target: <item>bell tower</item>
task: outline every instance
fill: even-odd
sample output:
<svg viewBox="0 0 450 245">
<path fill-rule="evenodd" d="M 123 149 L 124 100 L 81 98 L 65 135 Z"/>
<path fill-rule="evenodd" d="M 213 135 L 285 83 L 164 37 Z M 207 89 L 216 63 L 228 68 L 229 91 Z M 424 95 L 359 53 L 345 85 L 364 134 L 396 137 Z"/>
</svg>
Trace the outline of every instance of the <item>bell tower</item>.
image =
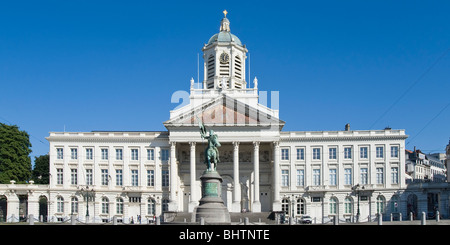
<svg viewBox="0 0 450 245">
<path fill-rule="evenodd" d="M 220 32 L 212 36 L 202 49 L 204 61 L 204 74 L 203 89 L 220 89 L 224 90 L 233 89 L 245 89 L 247 84 L 245 80 L 245 61 L 247 57 L 246 55 L 248 51 L 245 46 L 241 42 L 239 38 L 230 32 L 230 22 L 226 16 L 228 12 L 223 10 L 224 17 L 221 21 L 220 26 Z"/>
</svg>

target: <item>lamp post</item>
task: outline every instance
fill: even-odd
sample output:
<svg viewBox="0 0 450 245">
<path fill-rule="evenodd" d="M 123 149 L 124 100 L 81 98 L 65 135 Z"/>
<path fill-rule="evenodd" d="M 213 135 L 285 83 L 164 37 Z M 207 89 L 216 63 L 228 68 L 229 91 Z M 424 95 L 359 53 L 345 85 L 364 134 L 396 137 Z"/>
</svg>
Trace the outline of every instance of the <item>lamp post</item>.
<svg viewBox="0 0 450 245">
<path fill-rule="evenodd" d="M 88 222 L 89 216 L 89 199 L 91 195 L 94 196 L 94 190 L 93 188 L 89 189 L 89 186 L 84 187 L 86 188 L 81 188 L 81 193 L 86 199 L 86 223 Z M 93 194 L 90 194 L 91 193 Z"/>
<path fill-rule="evenodd" d="M 355 193 L 355 194 L 357 197 L 357 209 L 356 220 L 357 224 L 359 222 L 360 210 L 360 196 L 359 189 L 360 185 L 358 184 L 354 186 L 353 185 L 352 189 Z"/>
</svg>

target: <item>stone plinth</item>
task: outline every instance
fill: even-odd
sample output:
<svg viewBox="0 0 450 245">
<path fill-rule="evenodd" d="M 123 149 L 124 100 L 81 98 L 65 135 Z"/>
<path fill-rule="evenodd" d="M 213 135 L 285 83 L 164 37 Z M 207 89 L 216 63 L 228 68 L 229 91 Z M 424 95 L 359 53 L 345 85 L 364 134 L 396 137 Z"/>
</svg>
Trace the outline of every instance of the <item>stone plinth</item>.
<svg viewBox="0 0 450 245">
<path fill-rule="evenodd" d="M 195 210 L 195 216 L 196 222 L 200 222 L 200 219 L 203 218 L 206 224 L 231 224 L 230 215 L 221 197 L 221 187 L 222 179 L 217 171 L 205 171 L 200 178 L 202 183 L 202 197 L 199 202 L 199 206 Z"/>
</svg>

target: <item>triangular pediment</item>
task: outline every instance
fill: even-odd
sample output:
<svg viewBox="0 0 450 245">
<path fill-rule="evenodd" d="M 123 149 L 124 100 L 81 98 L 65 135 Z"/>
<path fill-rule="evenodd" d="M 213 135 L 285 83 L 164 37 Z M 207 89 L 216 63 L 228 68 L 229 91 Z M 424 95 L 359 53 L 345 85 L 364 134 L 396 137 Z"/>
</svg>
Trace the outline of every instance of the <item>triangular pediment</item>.
<svg viewBox="0 0 450 245">
<path fill-rule="evenodd" d="M 285 122 L 269 114 L 258 108 L 253 107 L 238 100 L 224 94 L 198 106 L 188 105 L 193 108 L 163 123 L 166 127 L 175 126 L 197 126 L 200 119 L 205 125 L 224 126 L 261 126 L 266 127 L 275 125 L 281 129 L 284 126 Z M 264 110 L 270 110 L 266 106 Z"/>
</svg>

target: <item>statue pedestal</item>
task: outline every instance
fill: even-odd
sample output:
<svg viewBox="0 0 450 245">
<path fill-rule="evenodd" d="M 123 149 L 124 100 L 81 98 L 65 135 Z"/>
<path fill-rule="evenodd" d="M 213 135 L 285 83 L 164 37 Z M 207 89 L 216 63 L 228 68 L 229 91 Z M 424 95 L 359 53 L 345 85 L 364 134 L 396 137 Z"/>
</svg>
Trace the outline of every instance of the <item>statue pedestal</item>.
<svg viewBox="0 0 450 245">
<path fill-rule="evenodd" d="M 203 218 L 206 224 L 231 224 L 230 215 L 221 197 L 221 187 L 222 179 L 217 171 L 205 171 L 200 178 L 202 183 L 202 197 L 199 202 L 199 206 L 195 209 L 195 218 L 196 222 L 200 222 L 200 219 Z"/>
</svg>

